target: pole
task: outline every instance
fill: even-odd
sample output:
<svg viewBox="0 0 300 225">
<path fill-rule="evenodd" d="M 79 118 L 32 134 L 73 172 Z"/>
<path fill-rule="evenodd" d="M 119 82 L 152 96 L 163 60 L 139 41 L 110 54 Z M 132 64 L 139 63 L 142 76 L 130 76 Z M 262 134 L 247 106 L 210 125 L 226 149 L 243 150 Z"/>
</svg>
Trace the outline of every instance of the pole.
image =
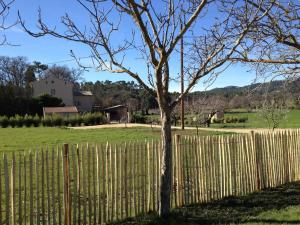
<svg viewBox="0 0 300 225">
<path fill-rule="evenodd" d="M 180 59 L 181 63 L 181 94 L 183 94 L 184 90 L 184 71 L 183 54 L 184 51 L 183 46 L 183 36 L 181 39 Z M 182 96 L 181 101 L 181 129 L 184 130 L 184 113 L 185 115 L 184 110 L 184 99 Z M 181 22 L 181 31 L 182 29 L 182 20 Z"/>
</svg>

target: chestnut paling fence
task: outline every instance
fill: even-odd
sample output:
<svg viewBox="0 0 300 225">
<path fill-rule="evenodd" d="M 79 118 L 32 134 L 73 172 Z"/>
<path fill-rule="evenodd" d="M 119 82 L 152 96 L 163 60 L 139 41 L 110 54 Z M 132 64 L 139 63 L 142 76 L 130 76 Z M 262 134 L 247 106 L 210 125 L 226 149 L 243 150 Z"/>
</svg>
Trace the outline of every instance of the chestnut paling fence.
<svg viewBox="0 0 300 225">
<path fill-rule="evenodd" d="M 161 155 L 160 141 L 126 143 L 121 145 L 93 145 L 71 146 L 65 145 L 61 147 L 40 149 L 29 152 L 3 154 L 0 166 L 0 224 L 51 224 L 56 225 L 67 224 L 101 224 L 136 216 L 143 213 L 158 210 L 160 180 L 159 176 Z M 300 130 L 287 130 L 271 133 L 257 133 L 238 135 L 195 137 L 174 137 L 173 148 L 172 196 L 171 200 L 172 208 L 190 204 L 208 202 L 232 195 L 244 195 L 263 188 L 277 186 L 287 182 L 299 180 L 300 176 L 299 160 L 300 156 Z"/>
</svg>

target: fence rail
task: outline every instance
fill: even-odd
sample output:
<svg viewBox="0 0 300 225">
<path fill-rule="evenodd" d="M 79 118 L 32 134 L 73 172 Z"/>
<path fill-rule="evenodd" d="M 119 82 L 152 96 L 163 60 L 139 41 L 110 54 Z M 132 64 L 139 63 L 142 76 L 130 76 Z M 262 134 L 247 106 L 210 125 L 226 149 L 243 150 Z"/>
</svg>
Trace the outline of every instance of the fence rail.
<svg viewBox="0 0 300 225">
<path fill-rule="evenodd" d="M 21 224 L 51 224 L 55 225 L 86 224 L 102 224 L 135 216 L 146 212 L 158 210 L 160 178 L 161 145 L 159 141 L 125 143 L 121 145 L 99 145 L 65 146 L 48 149 L 38 149 L 29 153 L 5 154 L 0 162 L 0 224 L 10 225 Z M 244 195 L 260 189 L 277 186 L 287 182 L 295 181 L 300 179 L 300 130 L 287 130 L 273 133 L 255 133 L 243 135 L 195 137 L 182 137 L 176 136 L 173 141 L 172 167 L 172 192 L 171 203 L 172 207 L 178 207 L 189 204 L 207 202 L 228 196 Z"/>
</svg>

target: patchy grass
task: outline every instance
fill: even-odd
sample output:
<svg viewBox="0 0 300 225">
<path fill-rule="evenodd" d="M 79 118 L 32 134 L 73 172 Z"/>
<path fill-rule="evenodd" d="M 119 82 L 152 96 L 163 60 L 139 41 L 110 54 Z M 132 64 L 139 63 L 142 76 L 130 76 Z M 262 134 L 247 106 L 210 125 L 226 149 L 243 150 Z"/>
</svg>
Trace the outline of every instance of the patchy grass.
<svg viewBox="0 0 300 225">
<path fill-rule="evenodd" d="M 159 219 L 156 215 L 150 214 L 115 224 L 122 225 L 135 225 L 139 224 L 148 225 L 160 224 L 181 225 L 213 225 L 217 224 L 222 225 L 228 224 L 249 225 L 268 225 L 275 224 L 279 225 L 288 224 L 300 224 L 300 182 L 295 182 L 276 188 L 272 188 L 245 196 L 239 197 L 229 197 L 219 201 L 215 201 L 211 203 L 195 205 L 173 210 L 170 217 L 166 220 Z"/>
<path fill-rule="evenodd" d="M 23 128 L 0 128 L 0 151 L 7 151 L 28 150 L 36 147 L 51 146 L 66 143 L 72 144 L 93 143 L 103 143 L 107 142 L 114 143 L 121 143 L 131 141 L 141 140 L 160 139 L 160 129 L 142 128 L 109 128 L 85 130 L 76 130 L 65 128 L 57 128 L 49 127 L 27 128 Z M 192 135 L 196 135 L 196 130 L 187 130 L 183 131 L 179 130 L 174 130 L 173 134 Z M 205 135 L 220 134 L 220 132 L 200 131 L 199 135 Z"/>
</svg>

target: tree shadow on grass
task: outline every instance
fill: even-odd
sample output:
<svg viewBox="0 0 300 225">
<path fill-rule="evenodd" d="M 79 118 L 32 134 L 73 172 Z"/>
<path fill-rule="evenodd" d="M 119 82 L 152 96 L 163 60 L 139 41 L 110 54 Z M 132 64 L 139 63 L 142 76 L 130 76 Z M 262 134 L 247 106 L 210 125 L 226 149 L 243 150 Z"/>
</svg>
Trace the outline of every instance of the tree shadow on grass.
<svg viewBox="0 0 300 225">
<path fill-rule="evenodd" d="M 269 224 L 300 224 L 300 220 L 284 220 L 262 219 L 256 218 L 260 213 L 271 210 L 278 210 L 293 206 L 300 205 L 300 182 L 294 182 L 275 188 L 271 188 L 245 196 L 237 197 L 229 197 L 216 201 L 210 203 L 193 205 L 176 209 L 173 210 L 168 220 L 164 220 L 160 219 L 153 213 L 118 223 L 123 225 L 128 224 L 143 224 L 147 225 L 158 224 L 171 224 L 175 225 L 179 224 L 188 225 L 200 224 L 203 225 L 226 224 L 245 223 L 245 222 Z"/>
</svg>

